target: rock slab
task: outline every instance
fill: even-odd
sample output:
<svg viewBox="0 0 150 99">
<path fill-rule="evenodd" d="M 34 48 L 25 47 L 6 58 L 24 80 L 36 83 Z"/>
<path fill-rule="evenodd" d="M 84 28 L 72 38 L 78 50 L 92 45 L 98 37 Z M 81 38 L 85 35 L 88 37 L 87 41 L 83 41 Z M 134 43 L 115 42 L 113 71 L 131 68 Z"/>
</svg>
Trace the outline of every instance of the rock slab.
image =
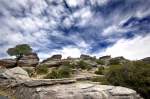
<svg viewBox="0 0 150 99">
<path fill-rule="evenodd" d="M 26 55 L 25 55 L 19 60 L 18 65 L 18 66 L 25 67 L 34 67 L 38 65 L 39 61 L 39 59 L 36 53 L 30 53 Z"/>
<path fill-rule="evenodd" d="M 58 84 L 50 86 L 45 86 L 29 87 L 25 87 L 21 86 L 23 87 L 19 86 L 16 92 L 17 96 L 18 96 L 17 99 L 140 99 L 140 98 L 134 90 L 123 87 L 119 87 L 104 85 L 93 84 L 87 83 L 83 83 L 79 82 L 81 83 L 62 84 Z"/>
</svg>

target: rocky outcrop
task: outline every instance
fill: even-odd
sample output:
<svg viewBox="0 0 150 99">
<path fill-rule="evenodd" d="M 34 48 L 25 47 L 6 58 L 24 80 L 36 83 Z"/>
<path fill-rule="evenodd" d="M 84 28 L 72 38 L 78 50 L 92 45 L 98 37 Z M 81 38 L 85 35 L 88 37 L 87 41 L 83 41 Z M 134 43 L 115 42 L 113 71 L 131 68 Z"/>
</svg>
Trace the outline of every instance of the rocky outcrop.
<svg viewBox="0 0 150 99">
<path fill-rule="evenodd" d="M 62 63 L 62 61 L 60 60 L 49 60 L 51 59 L 43 61 L 40 65 L 45 65 L 49 67 L 49 68 L 52 67 L 57 67 L 61 65 Z"/>
<path fill-rule="evenodd" d="M 0 67 L 2 67 L 11 68 L 15 66 L 16 62 L 16 60 L 14 59 L 3 59 L 1 60 L 0 61 Z"/>
<path fill-rule="evenodd" d="M 150 57 L 147 57 L 140 60 L 146 63 L 150 64 Z"/>
<path fill-rule="evenodd" d="M 111 58 L 111 56 L 110 55 L 106 55 L 106 56 L 99 57 L 100 60 L 110 60 Z"/>
<path fill-rule="evenodd" d="M 47 58 L 47 59 L 42 61 L 41 64 L 42 65 L 47 65 L 49 67 L 57 67 L 61 65 L 63 61 L 61 60 L 62 56 L 63 55 L 58 54 L 56 55 L 51 56 L 53 57 Z"/>
<path fill-rule="evenodd" d="M 15 68 L 3 70 L 5 72 L 0 73 L 1 76 L 0 77 L 3 77 L 9 79 L 22 80 L 29 79 L 30 78 L 27 72 L 20 67 L 15 67 Z"/>
<path fill-rule="evenodd" d="M 109 55 L 105 55 L 107 56 L 103 56 L 98 59 L 104 62 L 104 65 L 108 66 L 106 65 L 108 65 L 110 60 L 111 60 L 111 56 Z"/>
<path fill-rule="evenodd" d="M 30 79 L 26 71 L 19 67 L 15 67 L 17 68 L 14 68 L 6 70 L 1 70 L 0 73 L 0 87 L 2 86 L 8 88 L 13 88 L 12 94 L 13 93 L 16 99 L 141 99 L 134 90 L 123 87 L 119 87 L 106 85 L 100 85 L 92 83 L 80 82 L 77 83 L 76 80 L 72 79 Z M 8 85 L 5 84 L 7 83 Z"/>
<path fill-rule="evenodd" d="M 88 55 L 82 54 L 80 55 L 80 59 L 87 60 L 91 60 L 96 58 L 94 57 L 92 57 Z"/>
<path fill-rule="evenodd" d="M 111 59 L 110 59 L 109 63 L 112 64 L 123 64 L 129 61 L 129 60 L 126 59 L 122 56 L 118 56 L 120 57 L 115 57 Z"/>
<path fill-rule="evenodd" d="M 38 62 L 39 64 L 39 59 L 36 53 L 31 53 L 24 55 L 18 62 L 18 66 L 25 67 L 33 67 L 37 66 Z"/>
<path fill-rule="evenodd" d="M 30 80 L 30 78 L 27 72 L 21 68 L 19 67 L 14 67 L 16 68 L 8 69 L 1 69 L 0 72 L 0 88 L 4 88 L 2 87 L 7 88 L 11 88 L 20 84 L 26 81 Z"/>
<path fill-rule="evenodd" d="M 57 59 L 60 60 L 61 60 L 62 56 L 61 54 L 58 54 L 54 55 L 50 58 L 56 60 L 54 59 L 58 60 Z"/>
<path fill-rule="evenodd" d="M 24 55 L 17 63 L 16 59 L 4 59 L 0 60 L 0 67 L 11 68 L 16 66 L 25 67 L 36 67 L 34 66 L 38 65 L 39 61 L 39 59 L 36 53 L 31 53 Z"/>
<path fill-rule="evenodd" d="M 123 87 L 118 87 L 105 85 L 101 85 L 89 83 L 81 83 L 81 82 L 79 83 L 61 84 L 51 85 L 47 86 L 42 85 L 28 86 L 21 86 L 17 87 L 16 93 L 17 99 L 140 99 L 140 98 L 134 90 Z"/>
</svg>

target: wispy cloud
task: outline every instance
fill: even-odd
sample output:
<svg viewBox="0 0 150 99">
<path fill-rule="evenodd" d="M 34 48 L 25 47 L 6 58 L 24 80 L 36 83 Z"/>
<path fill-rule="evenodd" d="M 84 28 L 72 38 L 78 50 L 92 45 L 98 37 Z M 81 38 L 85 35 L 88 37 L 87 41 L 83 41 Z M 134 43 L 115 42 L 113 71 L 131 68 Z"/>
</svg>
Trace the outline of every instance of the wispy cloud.
<svg viewBox="0 0 150 99">
<path fill-rule="evenodd" d="M 123 39 L 126 42 L 132 42 L 131 39 L 138 39 L 139 35 L 142 39 L 143 36 L 149 35 L 150 31 L 150 1 L 148 0 L 87 0 L 28 0 L 13 0 L 13 2 L 10 0 L 0 0 L 0 44 L 1 48 L 0 53 L 0 57 L 4 57 L 7 56 L 6 51 L 9 47 L 15 46 L 17 44 L 26 43 L 31 45 L 36 52 L 38 52 L 40 57 L 46 57 L 54 53 L 62 53 L 66 57 L 69 55 L 76 57 L 81 53 L 101 55 L 104 51 L 108 52 L 108 49 L 117 44 Z M 116 55 L 124 55 L 122 52 Z M 128 57 L 130 58 L 134 58 L 133 56 Z M 141 58 L 143 56 L 140 54 Z M 49 55 L 45 54 L 49 53 Z"/>
</svg>

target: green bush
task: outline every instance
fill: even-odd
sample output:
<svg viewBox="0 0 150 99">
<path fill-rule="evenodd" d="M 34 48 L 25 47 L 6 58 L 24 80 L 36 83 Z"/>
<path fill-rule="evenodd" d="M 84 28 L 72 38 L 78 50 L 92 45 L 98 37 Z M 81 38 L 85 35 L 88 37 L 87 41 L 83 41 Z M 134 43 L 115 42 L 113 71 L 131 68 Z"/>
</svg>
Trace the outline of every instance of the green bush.
<svg viewBox="0 0 150 99">
<path fill-rule="evenodd" d="M 105 62 L 101 60 L 97 60 L 96 62 L 98 63 L 96 64 L 105 65 Z"/>
<path fill-rule="evenodd" d="M 33 69 L 25 68 L 24 70 L 27 72 L 30 77 L 32 77 L 34 72 L 34 70 Z"/>
<path fill-rule="evenodd" d="M 72 69 L 76 68 L 76 65 L 74 63 L 68 62 L 67 61 L 65 62 L 61 65 Z"/>
<path fill-rule="evenodd" d="M 59 78 L 59 76 L 56 69 L 54 69 L 43 78 L 48 79 L 55 79 Z"/>
<path fill-rule="evenodd" d="M 36 68 L 36 73 L 39 74 L 44 74 L 48 73 L 48 66 L 46 65 L 42 65 Z"/>
<path fill-rule="evenodd" d="M 105 77 L 94 77 L 96 78 L 92 78 L 91 81 L 94 82 L 100 82 L 100 84 L 108 84 L 108 83 Z"/>
<path fill-rule="evenodd" d="M 89 64 L 84 61 L 82 61 L 82 60 L 78 62 L 77 67 L 85 70 L 86 68 L 86 70 L 90 70 L 92 68 Z"/>
<path fill-rule="evenodd" d="M 67 78 L 71 76 L 72 70 L 73 69 L 66 67 L 68 66 L 64 66 L 58 70 L 58 75 L 59 73 L 60 78 Z"/>
<path fill-rule="evenodd" d="M 52 79 L 65 78 L 69 78 L 71 76 L 72 70 L 69 68 L 65 66 L 62 67 L 58 69 L 54 69 L 43 78 L 48 79 Z"/>
<path fill-rule="evenodd" d="M 140 61 L 133 61 L 135 62 L 130 62 L 123 65 L 115 65 L 110 67 L 108 73 L 106 74 L 106 78 L 109 83 L 115 85 L 119 86 L 123 86 L 134 89 L 135 90 L 142 95 L 145 99 L 149 99 L 150 91 L 150 64 L 147 64 Z"/>
<path fill-rule="evenodd" d="M 104 73 L 104 67 L 98 67 L 98 70 L 94 72 L 96 73 L 94 74 L 103 75 Z"/>
<path fill-rule="evenodd" d="M 113 59 L 112 59 L 109 61 L 109 65 L 119 65 L 120 64 L 120 60 L 115 58 Z"/>
</svg>

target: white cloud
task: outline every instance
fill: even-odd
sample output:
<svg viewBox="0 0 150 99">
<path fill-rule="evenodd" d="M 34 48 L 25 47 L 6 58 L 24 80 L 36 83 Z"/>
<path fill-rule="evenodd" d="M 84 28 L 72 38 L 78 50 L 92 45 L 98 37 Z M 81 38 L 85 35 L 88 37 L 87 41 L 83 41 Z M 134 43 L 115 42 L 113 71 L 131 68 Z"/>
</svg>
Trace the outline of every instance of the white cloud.
<svg viewBox="0 0 150 99">
<path fill-rule="evenodd" d="M 113 45 L 113 46 L 106 49 L 105 52 L 101 53 L 101 55 L 112 55 L 112 57 L 120 56 L 124 56 L 126 58 L 134 60 L 139 59 L 146 57 L 149 57 L 150 55 L 150 35 L 143 37 L 142 36 L 138 36 L 133 39 L 130 40 L 126 39 L 122 39 L 118 41 L 117 42 L 117 43 Z"/>
<path fill-rule="evenodd" d="M 61 52 L 63 56 L 63 58 L 67 58 L 69 56 L 76 58 L 80 56 L 81 54 L 81 53 L 80 49 L 79 49 L 75 47 L 67 47 L 63 48 Z"/>
<path fill-rule="evenodd" d="M 79 5 L 83 5 L 85 1 L 86 0 L 66 0 L 69 5 L 69 6 L 74 7 L 78 6 Z"/>
<path fill-rule="evenodd" d="M 94 4 L 102 5 L 106 4 L 108 1 L 109 0 L 90 0 L 91 2 L 91 4 L 96 5 Z"/>
</svg>

